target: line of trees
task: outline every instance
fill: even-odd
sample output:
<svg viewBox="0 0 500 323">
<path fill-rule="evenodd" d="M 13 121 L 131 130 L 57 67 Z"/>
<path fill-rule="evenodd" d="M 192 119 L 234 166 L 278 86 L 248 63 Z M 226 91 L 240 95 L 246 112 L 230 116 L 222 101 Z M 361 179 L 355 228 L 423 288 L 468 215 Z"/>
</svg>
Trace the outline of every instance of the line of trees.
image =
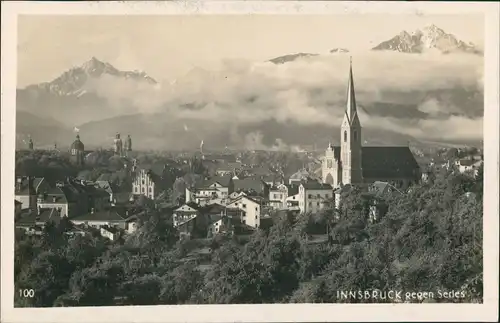
<svg viewBox="0 0 500 323">
<path fill-rule="evenodd" d="M 338 302 L 336 290 L 402 290 L 411 292 L 428 291 L 463 291 L 466 297 L 457 299 L 435 299 L 431 301 L 482 302 L 482 222 L 483 214 L 481 176 L 474 179 L 455 172 L 441 172 L 432 182 L 414 186 L 407 195 L 387 197 L 388 210 L 385 216 L 375 223 L 370 223 L 360 210 L 365 206 L 359 192 L 355 191 L 344 198 L 339 210 L 327 209 L 320 214 L 299 216 L 288 215 L 275 220 L 270 228 L 257 231 L 245 240 L 236 236 L 218 236 L 204 245 L 212 248 L 207 265 L 202 266 L 190 261 L 190 253 L 204 241 L 179 241 L 177 232 L 170 224 L 169 214 L 149 212 L 142 218 L 139 230 L 117 242 L 106 241 L 97 234 L 90 236 L 67 238 L 62 233 L 66 227 L 48 225 L 41 237 L 31 237 L 16 233 L 15 254 L 15 289 L 33 289 L 37 292 L 33 298 L 14 297 L 16 306 L 81 306 L 159 304 L 272 303 L 306 302 L 311 303 Z M 328 233 L 329 239 L 322 243 L 312 243 L 311 235 L 320 232 Z M 466 192 L 474 192 L 476 196 L 469 196 Z M 356 302 L 351 299 L 342 302 Z"/>
</svg>

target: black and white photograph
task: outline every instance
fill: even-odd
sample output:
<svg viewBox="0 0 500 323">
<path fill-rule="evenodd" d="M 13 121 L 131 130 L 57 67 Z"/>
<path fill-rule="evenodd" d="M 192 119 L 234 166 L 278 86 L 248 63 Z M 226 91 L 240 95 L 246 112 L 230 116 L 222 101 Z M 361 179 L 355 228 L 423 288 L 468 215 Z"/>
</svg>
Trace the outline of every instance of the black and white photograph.
<svg viewBox="0 0 500 323">
<path fill-rule="evenodd" d="M 12 62 L 2 56 L 2 69 L 10 63 L 12 105 L 2 103 L 2 128 L 11 122 L 8 151 L 2 129 L 2 237 L 9 231 L 9 240 L 2 238 L 2 286 L 7 262 L 12 294 L 1 293 L 14 310 L 30 308 L 90 308 L 165 305 L 184 305 L 186 315 L 198 305 L 287 304 L 292 307 L 307 304 L 389 304 L 422 306 L 441 303 L 484 305 L 498 300 L 498 266 L 495 280 L 484 281 L 486 241 L 494 242 L 498 254 L 498 120 L 487 120 L 486 108 L 498 119 L 498 61 L 488 68 L 487 10 L 417 14 L 408 11 L 400 13 L 368 12 L 332 10 L 327 14 L 229 14 L 192 11 L 160 14 L 110 12 L 111 3 L 101 10 L 88 3 L 90 13 L 62 14 L 56 11 L 16 15 Z M 483 237 L 488 219 L 497 236 Z M 496 290 L 496 300 L 486 298 L 486 285 Z M 492 92 L 490 72 L 496 80 L 497 92 Z M 498 27 L 498 4 L 488 4 L 495 12 Z"/>
</svg>

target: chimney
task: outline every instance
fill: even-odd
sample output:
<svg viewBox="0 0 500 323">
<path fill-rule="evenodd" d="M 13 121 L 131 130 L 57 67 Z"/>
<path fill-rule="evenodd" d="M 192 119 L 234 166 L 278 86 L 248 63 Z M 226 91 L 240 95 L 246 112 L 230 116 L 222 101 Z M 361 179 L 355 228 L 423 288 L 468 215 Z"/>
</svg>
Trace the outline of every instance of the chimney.
<svg viewBox="0 0 500 323">
<path fill-rule="evenodd" d="M 94 214 L 94 208 L 91 208 L 91 214 Z"/>
<path fill-rule="evenodd" d="M 40 215 L 41 213 L 41 208 L 42 207 L 38 206 L 37 211 L 37 215 Z"/>
<path fill-rule="evenodd" d="M 52 198 L 52 200 L 55 204 L 56 200 L 56 197 L 54 196 Z"/>
<path fill-rule="evenodd" d="M 129 215 L 129 211 L 127 209 L 126 211 L 126 215 L 128 216 Z"/>
</svg>

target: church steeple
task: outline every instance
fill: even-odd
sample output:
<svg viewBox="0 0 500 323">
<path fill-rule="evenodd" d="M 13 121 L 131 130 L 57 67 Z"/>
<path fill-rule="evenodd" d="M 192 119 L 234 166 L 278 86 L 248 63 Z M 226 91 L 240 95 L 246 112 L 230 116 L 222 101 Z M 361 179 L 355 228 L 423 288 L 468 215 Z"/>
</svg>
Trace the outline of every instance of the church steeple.
<svg viewBox="0 0 500 323">
<path fill-rule="evenodd" d="M 353 124 L 354 119 L 358 118 L 357 117 L 356 101 L 355 94 L 354 82 L 353 78 L 352 65 L 352 57 L 350 57 L 350 64 L 349 75 L 347 91 L 347 101 L 346 112 L 349 123 L 349 124 Z"/>
<path fill-rule="evenodd" d="M 342 168 L 341 183 L 346 184 L 355 184 L 362 183 L 361 152 L 362 148 L 361 139 L 361 126 L 357 112 L 352 67 L 352 58 L 350 62 L 348 83 L 347 90 L 347 103 L 344 118 L 341 127 L 341 166 Z"/>
</svg>

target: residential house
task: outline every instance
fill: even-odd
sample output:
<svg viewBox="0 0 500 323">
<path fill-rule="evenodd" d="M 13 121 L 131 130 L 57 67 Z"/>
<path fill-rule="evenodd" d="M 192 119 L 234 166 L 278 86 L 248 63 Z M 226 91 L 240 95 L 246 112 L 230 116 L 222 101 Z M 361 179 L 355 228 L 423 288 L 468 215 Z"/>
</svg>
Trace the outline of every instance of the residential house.
<svg viewBox="0 0 500 323">
<path fill-rule="evenodd" d="M 196 217 L 200 214 L 199 209 L 199 205 L 193 202 L 189 202 L 185 204 L 174 210 L 173 215 L 173 227 L 177 227 L 183 223 L 195 218 Z"/>
<path fill-rule="evenodd" d="M 294 200 L 293 196 L 298 194 L 298 190 L 299 186 L 297 185 L 284 184 L 280 184 L 273 187 L 269 190 L 269 205 L 276 209 L 282 209 L 288 207 L 287 201 L 290 196 L 292 201 Z M 298 199 L 297 202 L 298 204 Z"/>
<path fill-rule="evenodd" d="M 125 208 L 112 208 L 110 209 L 96 212 L 92 209 L 91 212 L 70 219 L 74 225 L 84 225 L 100 229 L 101 227 L 105 226 L 116 227 L 120 229 L 129 231 L 131 226 L 136 226 L 137 216 Z"/>
<path fill-rule="evenodd" d="M 25 210 L 26 212 L 21 215 L 15 222 L 16 229 L 20 229 L 24 230 L 28 234 L 40 234 L 46 224 L 50 222 L 57 224 L 59 223 L 62 217 L 60 211 L 54 208 L 46 209 L 40 208 L 36 210 Z"/>
<path fill-rule="evenodd" d="M 219 177 L 214 177 L 196 185 L 196 187 L 186 188 L 186 203 L 190 202 L 194 202 L 200 205 L 203 205 L 217 203 L 224 203 L 223 201 L 228 198 L 229 195 L 234 192 L 234 182 L 230 176 L 223 176 Z"/>
<path fill-rule="evenodd" d="M 483 160 L 479 159 L 475 159 L 471 157 L 469 158 L 457 160 L 455 164 L 458 168 L 458 170 L 462 173 L 471 173 L 474 177 L 477 176 L 478 170 L 483 163 Z"/>
<path fill-rule="evenodd" d="M 190 203 L 185 204 L 174 211 L 173 218 L 174 227 L 178 230 L 181 236 L 186 238 L 197 237 L 206 237 L 207 233 L 208 221 L 208 217 L 201 212 L 201 207 L 193 202 L 188 202 Z"/>
<path fill-rule="evenodd" d="M 54 187 L 52 187 L 47 191 L 39 193 L 37 197 L 37 204 L 39 208 L 46 209 L 56 209 L 60 211 L 62 217 L 67 216 L 68 218 L 73 217 L 79 214 L 81 210 L 77 210 L 77 204 L 75 200 L 75 196 L 70 191 L 67 186 L 59 184 Z"/>
<path fill-rule="evenodd" d="M 333 189 L 331 185 L 312 181 L 300 184 L 299 189 L 299 208 L 301 213 L 316 213 L 322 210 L 325 206 L 325 202 L 333 197 Z"/>
<path fill-rule="evenodd" d="M 251 178 L 247 178 L 239 180 L 233 180 L 234 184 L 234 192 L 244 192 L 248 195 L 268 196 L 269 192 L 269 185 L 264 182 L 263 180 Z"/>
<path fill-rule="evenodd" d="M 231 201 L 226 205 L 228 209 L 237 209 L 241 210 L 245 212 L 242 216 L 241 222 L 249 226 L 255 228 L 259 228 L 260 224 L 261 210 L 263 202 L 262 199 L 258 199 L 257 197 L 251 197 L 242 195 L 235 199 Z"/>
<path fill-rule="evenodd" d="M 21 203 L 21 209 L 30 209 L 37 210 L 37 199 L 36 190 L 34 186 L 34 177 L 22 177 L 18 176 L 16 179 L 15 188 L 15 199 Z"/>
</svg>

